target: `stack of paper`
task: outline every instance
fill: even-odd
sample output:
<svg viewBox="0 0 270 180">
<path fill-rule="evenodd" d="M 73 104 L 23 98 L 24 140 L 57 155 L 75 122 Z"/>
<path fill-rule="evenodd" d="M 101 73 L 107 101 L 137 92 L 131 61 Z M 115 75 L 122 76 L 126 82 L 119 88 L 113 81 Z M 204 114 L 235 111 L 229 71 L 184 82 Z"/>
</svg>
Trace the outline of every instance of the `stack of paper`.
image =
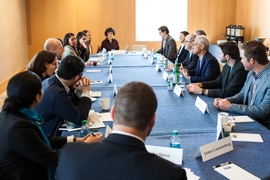
<svg viewBox="0 0 270 180">
<path fill-rule="evenodd" d="M 189 180 L 198 180 L 201 178 L 193 173 L 195 172 L 190 171 L 192 170 L 188 168 L 184 168 L 186 172 L 187 178 Z"/>
</svg>

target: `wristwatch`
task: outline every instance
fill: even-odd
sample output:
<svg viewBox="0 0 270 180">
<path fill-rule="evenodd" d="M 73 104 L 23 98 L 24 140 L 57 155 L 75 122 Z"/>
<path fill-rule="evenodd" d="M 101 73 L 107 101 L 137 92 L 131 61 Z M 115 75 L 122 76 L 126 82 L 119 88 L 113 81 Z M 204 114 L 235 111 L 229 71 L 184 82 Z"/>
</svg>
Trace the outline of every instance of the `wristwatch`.
<svg viewBox="0 0 270 180">
<path fill-rule="evenodd" d="M 202 95 L 205 95 L 205 89 L 202 89 Z"/>
</svg>

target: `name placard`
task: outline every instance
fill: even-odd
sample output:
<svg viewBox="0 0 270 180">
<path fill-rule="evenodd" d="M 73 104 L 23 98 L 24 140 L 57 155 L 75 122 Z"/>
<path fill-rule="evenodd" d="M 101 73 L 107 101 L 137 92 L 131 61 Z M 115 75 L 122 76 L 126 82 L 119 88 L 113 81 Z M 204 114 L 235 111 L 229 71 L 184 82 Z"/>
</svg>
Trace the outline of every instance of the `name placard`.
<svg viewBox="0 0 270 180">
<path fill-rule="evenodd" d="M 107 138 L 112 131 L 112 129 L 107 125 L 106 125 L 105 138 Z"/>
<path fill-rule="evenodd" d="M 172 148 L 166 147 L 155 146 L 149 145 L 145 145 L 148 152 L 154 154 L 163 158 L 176 164 L 181 165 L 182 165 L 183 153 L 183 149 Z"/>
<path fill-rule="evenodd" d="M 168 77 L 168 73 L 165 71 L 164 70 L 163 76 L 162 76 L 165 81 L 167 81 Z"/>
<path fill-rule="evenodd" d="M 116 96 L 118 91 L 117 88 L 116 84 L 114 84 L 113 95 L 114 96 Z"/>
<path fill-rule="evenodd" d="M 113 81 L 112 73 L 110 73 L 108 77 L 108 83 L 112 83 Z"/>
<path fill-rule="evenodd" d="M 157 63 L 155 69 L 157 72 L 161 71 L 159 63 L 158 65 Z"/>
<path fill-rule="evenodd" d="M 182 93 L 182 89 L 179 85 L 175 85 L 174 91 L 173 92 L 179 97 L 180 97 Z"/>
<path fill-rule="evenodd" d="M 232 142 L 231 137 L 228 137 L 205 145 L 200 147 L 200 151 L 202 158 L 203 162 L 207 161 L 208 160 L 212 159 L 226 153 L 231 151 L 233 150 L 233 146 Z"/>
<path fill-rule="evenodd" d="M 209 113 L 209 111 L 207 103 L 204 102 L 201 98 L 197 96 L 195 104 L 195 105 L 204 115 L 205 112 Z"/>
<path fill-rule="evenodd" d="M 110 65 L 110 67 L 109 72 L 112 73 L 112 65 Z"/>
</svg>

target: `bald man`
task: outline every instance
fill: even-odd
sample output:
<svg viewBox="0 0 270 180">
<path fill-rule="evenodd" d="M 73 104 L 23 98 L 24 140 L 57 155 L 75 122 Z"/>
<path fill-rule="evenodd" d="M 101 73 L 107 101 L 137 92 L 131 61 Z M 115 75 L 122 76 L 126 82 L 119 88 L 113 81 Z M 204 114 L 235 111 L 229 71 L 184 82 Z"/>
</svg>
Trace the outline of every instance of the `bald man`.
<svg viewBox="0 0 270 180">
<path fill-rule="evenodd" d="M 44 49 L 52 52 L 55 52 L 58 60 L 61 60 L 62 59 L 62 55 L 64 51 L 64 49 L 61 42 L 58 39 L 54 38 L 50 38 L 46 40 L 44 44 Z"/>
</svg>

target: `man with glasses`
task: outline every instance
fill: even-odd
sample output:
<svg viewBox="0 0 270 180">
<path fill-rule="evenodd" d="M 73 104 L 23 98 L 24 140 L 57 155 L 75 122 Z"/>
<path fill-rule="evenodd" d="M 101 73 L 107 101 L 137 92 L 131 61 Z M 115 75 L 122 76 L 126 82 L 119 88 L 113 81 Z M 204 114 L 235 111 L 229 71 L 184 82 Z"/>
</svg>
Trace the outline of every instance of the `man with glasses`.
<svg viewBox="0 0 270 180">
<path fill-rule="evenodd" d="M 172 36 L 169 35 L 169 31 L 167 27 L 165 26 L 161 26 L 158 30 L 160 35 L 162 38 L 161 50 L 160 48 L 157 52 L 163 55 L 169 60 L 173 62 L 175 61 L 177 54 L 177 46 L 175 41 Z"/>
<path fill-rule="evenodd" d="M 212 81 L 198 83 L 194 83 L 187 86 L 187 90 L 191 93 L 197 94 L 201 94 L 212 97 L 220 97 L 222 98 L 232 96 L 238 93 L 242 88 L 245 82 L 247 74 L 247 72 L 244 68 L 242 63 L 241 62 L 240 53 L 237 44 L 231 41 L 229 41 L 219 45 L 220 49 L 220 55 L 221 63 L 226 63 L 223 68 L 222 72 L 218 78 Z"/>
<path fill-rule="evenodd" d="M 48 51 L 50 51 L 56 53 L 56 56 L 58 60 L 61 60 L 62 58 L 63 52 L 64 54 L 64 49 L 62 44 L 58 39 L 54 38 L 49 38 L 45 41 L 44 45 L 44 49 Z"/>
<path fill-rule="evenodd" d="M 192 51 L 194 55 L 195 54 L 199 56 L 199 57 L 196 68 L 191 70 L 185 69 L 186 68 L 181 69 L 181 71 L 183 75 L 186 79 L 189 79 L 191 83 L 208 81 L 216 79 L 219 75 L 220 73 L 220 69 L 219 64 L 216 58 L 208 51 L 209 47 L 209 41 L 207 37 L 203 35 L 201 35 L 196 37 L 192 47 Z"/>
<path fill-rule="evenodd" d="M 42 82 L 42 88 L 44 92 L 43 100 L 40 104 L 35 107 L 35 111 L 44 119 L 44 123 L 42 125 L 43 130 L 46 135 L 60 135 L 60 132 L 58 130 L 65 120 L 69 121 L 77 125 L 81 126 L 83 120 L 88 118 L 88 114 L 92 104 L 89 93 L 90 91 L 90 81 L 87 77 L 82 77 L 82 73 L 84 70 L 85 65 L 82 59 L 76 56 L 68 55 L 62 59 L 56 74 L 47 79 Z"/>
<path fill-rule="evenodd" d="M 247 115 L 252 117 L 270 130 L 270 68 L 266 53 L 266 48 L 261 42 L 255 41 L 250 41 L 242 44 L 240 52 L 242 60 L 241 61 L 246 70 L 250 71 L 247 76 L 247 79 L 243 87 L 239 93 L 231 97 L 225 99 L 217 98 L 215 99 L 214 104 L 216 108 L 224 111 L 228 111 L 232 113 L 242 114 Z"/>
<path fill-rule="evenodd" d="M 198 58 L 199 58 L 198 55 L 194 54 L 193 55 L 192 49 L 193 43 L 196 37 L 196 35 L 194 34 L 190 34 L 188 35 L 187 35 L 184 42 L 185 46 L 185 48 L 188 52 L 188 55 L 187 53 L 186 57 L 182 63 L 180 65 L 182 66 L 179 68 L 185 68 L 189 70 L 195 69 L 197 64 Z"/>
</svg>

